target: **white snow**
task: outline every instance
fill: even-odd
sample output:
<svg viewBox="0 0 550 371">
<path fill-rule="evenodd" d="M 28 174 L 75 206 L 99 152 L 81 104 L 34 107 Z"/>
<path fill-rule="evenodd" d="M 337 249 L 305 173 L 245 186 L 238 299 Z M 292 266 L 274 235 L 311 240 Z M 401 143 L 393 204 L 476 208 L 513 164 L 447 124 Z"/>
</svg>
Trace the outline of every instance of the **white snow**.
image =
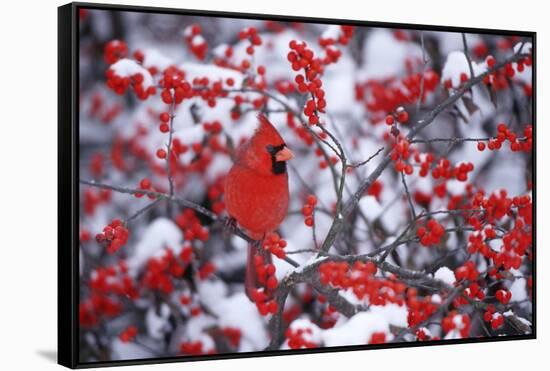
<svg viewBox="0 0 550 371">
<path fill-rule="evenodd" d="M 242 334 L 241 345 L 239 351 L 261 350 L 267 346 L 269 339 L 263 318 L 259 314 L 254 304 L 248 299 L 244 293 L 237 293 L 229 297 L 219 301 L 216 306 L 212 307 L 219 319 L 218 320 L 219 325 L 223 327 L 232 327 L 240 329 Z"/>
<path fill-rule="evenodd" d="M 140 267 L 151 257 L 163 254 L 166 247 L 171 247 L 177 254 L 181 247 L 180 245 L 182 241 L 182 233 L 178 226 L 168 218 L 158 218 L 152 222 L 145 230 L 139 239 L 133 254 L 127 260 L 129 270 L 135 274 Z"/>
<path fill-rule="evenodd" d="M 449 285 L 453 285 L 456 281 L 456 279 L 453 271 L 447 267 L 444 266 L 440 268 L 434 273 L 434 278 L 444 282 Z"/>
<path fill-rule="evenodd" d="M 163 71 L 168 67 L 173 64 L 173 60 L 161 53 L 156 49 L 147 49 L 143 51 L 144 56 L 143 65 L 145 68 L 156 67 L 159 71 Z"/>
<path fill-rule="evenodd" d="M 322 335 L 325 346 L 361 345 L 363 345 L 368 343 L 373 333 L 378 332 L 382 332 L 386 333 L 386 340 L 391 340 L 391 335 L 389 332 L 389 322 L 386 316 L 379 313 L 365 312 L 361 312 L 356 314 L 343 324 L 324 331 Z"/>
<path fill-rule="evenodd" d="M 442 70 L 441 79 L 443 81 L 450 79 L 453 87 L 456 88 L 461 84 L 461 74 L 465 74 L 469 78 L 471 78 L 470 69 L 467 59 L 463 51 L 454 51 L 448 54 L 446 61 Z M 486 65 L 484 62 L 479 64 L 472 60 L 472 67 L 475 76 L 476 76 L 486 71 Z"/>
<path fill-rule="evenodd" d="M 158 314 L 154 306 L 152 306 L 147 310 L 145 318 L 145 322 L 148 334 L 151 338 L 159 340 L 163 337 L 165 332 L 170 331 L 171 327 L 168 321 L 168 317 L 170 316 L 170 309 L 166 303 L 162 303 L 159 308 Z"/>
<path fill-rule="evenodd" d="M 115 73 L 117 75 L 121 77 L 130 77 L 136 74 L 141 74 L 143 77 L 143 86 L 145 89 L 149 87 L 154 85 L 153 79 L 151 75 L 148 70 L 140 65 L 135 61 L 127 58 L 123 58 L 114 63 L 110 67 Z"/>
<path fill-rule="evenodd" d="M 524 278 L 516 278 L 509 288 L 509 292 L 510 291 L 512 295 L 511 302 L 515 302 L 522 301 L 528 298 L 527 291 L 526 279 Z"/>
</svg>

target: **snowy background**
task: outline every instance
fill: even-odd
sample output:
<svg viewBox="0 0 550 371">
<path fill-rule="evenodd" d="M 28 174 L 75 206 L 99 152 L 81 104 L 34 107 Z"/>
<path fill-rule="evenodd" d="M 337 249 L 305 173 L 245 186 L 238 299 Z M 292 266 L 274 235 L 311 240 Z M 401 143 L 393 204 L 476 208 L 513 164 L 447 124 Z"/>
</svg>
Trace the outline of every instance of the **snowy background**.
<svg viewBox="0 0 550 371">
<path fill-rule="evenodd" d="M 115 219 L 125 220 L 153 202 L 148 198 L 81 185 L 81 247 L 80 255 L 81 311 L 80 352 L 82 361 L 129 359 L 176 355 L 260 351 L 270 345 L 269 315 L 264 317 L 242 292 L 247 243 L 197 214 L 198 221 L 210 234 L 206 241 L 185 238 L 186 220 L 191 219 L 178 205 L 158 202 L 128 223 L 129 241 L 113 255 L 93 238 Z M 111 39 L 125 40 L 131 53 L 139 49 L 144 56 L 141 67 L 161 71 L 174 64 L 184 71 L 187 79 L 207 77 L 212 81 L 233 79 L 236 87 L 257 76 L 256 67 L 264 66 L 267 89 L 299 112 L 306 100 L 297 93 L 283 94 L 277 89 L 295 80 L 287 58 L 291 39 L 306 41 L 319 56 L 323 53 L 318 38 L 338 35 L 339 27 L 330 26 L 93 10 L 81 14 L 80 36 L 80 178 L 133 189 L 146 177 L 160 193 L 168 189 L 164 160 L 156 156 L 157 150 L 166 146 L 167 135 L 159 130 L 159 113 L 167 110 L 158 93 L 142 103 L 132 92 L 119 96 L 106 86 L 104 48 Z M 409 124 L 423 117 L 461 83 L 461 74 L 470 75 L 461 33 L 357 28 L 348 44 L 338 48 L 342 54 L 337 62 L 326 67 L 322 80 L 328 106 L 323 118 L 327 128 L 340 140 L 351 163 L 360 163 L 388 144 L 389 128 L 383 120 L 400 105 L 410 113 Z M 403 333 L 410 325 L 411 301 L 405 300 L 376 305 L 346 289 L 340 294 L 362 310 L 350 318 L 335 312 L 310 285 L 296 285 L 285 304 L 284 319 L 289 330 L 281 349 L 305 346 L 362 345 L 375 342 L 416 341 L 422 336 L 415 331 Z M 213 150 L 212 136 L 203 123 L 220 122 L 223 134 L 216 139 L 225 147 L 249 137 L 257 125 L 254 103 L 244 104 L 239 118 L 233 116 L 235 102 L 231 99 L 217 99 L 213 108 L 202 98 L 191 98 L 176 107 L 173 136 L 191 149 L 176 159 L 181 166 L 174 175 L 177 195 L 212 209 L 223 199 L 223 178 L 232 163 L 226 152 Z M 289 213 L 278 233 L 288 242 L 285 249 L 299 264 L 309 264 L 316 255 L 314 235 L 322 242 L 333 220 L 331 212 L 336 201 L 331 171 L 298 128 L 288 124 L 288 116 L 277 102 L 269 100 L 264 110 L 297 156 L 289 168 L 291 202 Z M 447 157 L 452 164 L 473 163 L 467 182 L 448 180 L 444 197 L 433 196 L 438 180 L 413 173 L 406 178 L 417 210 L 447 210 L 450 198 L 466 194 L 468 183 L 488 194 L 505 188 L 510 196 L 530 195 L 531 153 L 513 153 L 506 144 L 501 151 L 478 151 L 476 141 L 459 143 L 439 142 L 418 145 L 420 151 Z M 475 86 L 470 95 L 473 103 L 463 101 L 441 114 L 417 138 L 487 138 L 496 135 L 498 123 L 505 122 L 509 129 L 520 134 L 531 121 L 531 68 L 525 67 L 492 96 L 484 85 Z M 395 240 L 409 223 L 409 206 L 399 174 L 390 166 L 378 179 L 378 186 L 360 200 L 361 217 L 353 221 L 352 228 L 331 248 L 331 254 L 366 254 Z M 386 259 L 391 264 L 428 273 L 451 286 L 456 282 L 455 270 L 471 259 L 479 272 L 487 272 L 489 263 L 481 257 L 471 258 L 464 233 L 450 233 L 438 245 L 427 248 L 416 242 L 402 244 Z M 453 313 L 450 309 L 421 327 L 428 338 L 454 338 L 518 334 L 518 329 L 507 323 L 495 330 L 468 305 Z M 520 267 L 503 280 L 484 280 L 485 301 L 493 304 L 496 288 L 511 292 L 511 302 L 496 311 L 530 326 L 531 305 L 528 281 L 531 274 L 529 258 L 524 256 Z M 518 37 L 466 34 L 475 76 L 486 70 L 485 56 L 492 54 L 498 60 L 508 57 L 522 40 Z M 257 27 L 263 43 L 257 47 L 248 72 L 213 65 L 230 44 L 234 53 L 227 61 L 237 66 L 246 56 L 247 43 L 236 36 L 246 27 Z M 148 273 L 161 271 L 170 254 L 178 257 L 190 246 L 194 256 L 182 275 L 168 267 L 164 275 L 169 282 L 154 288 L 143 282 Z M 430 89 L 426 84 L 422 102 L 373 93 L 380 90 L 410 92 L 407 79 L 423 73 L 425 81 L 432 81 L 432 73 L 439 77 Z M 345 200 L 382 160 L 382 154 L 346 177 Z M 190 42 L 209 45 L 204 60 L 197 58 L 186 41 L 186 29 L 192 24 L 201 24 L 201 39 Z M 317 195 L 319 208 L 315 213 L 315 228 L 306 227 L 301 211 L 308 193 Z M 273 259 L 279 282 L 295 268 L 280 259 Z M 447 293 L 423 292 L 420 287 L 418 296 L 439 306 Z M 439 221 L 449 228 L 464 222 L 443 214 Z M 445 332 L 442 321 L 449 316 L 456 327 Z M 240 94 L 250 102 L 262 97 L 258 92 Z M 459 331 L 466 326 L 461 314 L 468 314 L 468 334 Z M 160 75 L 158 71 L 145 84 L 156 84 Z M 500 249 L 503 241 L 494 239 L 490 247 Z M 380 279 L 389 277 L 378 271 Z"/>
</svg>

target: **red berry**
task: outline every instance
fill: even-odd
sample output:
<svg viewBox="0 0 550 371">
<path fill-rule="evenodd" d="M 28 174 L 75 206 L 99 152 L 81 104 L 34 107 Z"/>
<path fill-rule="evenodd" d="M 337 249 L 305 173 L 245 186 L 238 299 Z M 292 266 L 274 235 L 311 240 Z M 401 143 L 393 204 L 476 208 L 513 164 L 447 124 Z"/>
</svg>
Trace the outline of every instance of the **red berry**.
<svg viewBox="0 0 550 371">
<path fill-rule="evenodd" d="M 480 151 L 484 151 L 486 147 L 485 143 L 483 142 L 478 142 L 477 147 L 478 150 Z"/>
<path fill-rule="evenodd" d="M 274 289 L 276 288 L 278 284 L 277 279 L 273 276 L 272 276 L 268 278 L 266 285 L 269 289 Z"/>
<path fill-rule="evenodd" d="M 145 178 L 140 181 L 140 188 L 143 189 L 149 189 L 151 186 L 151 181 L 147 178 Z"/>
<path fill-rule="evenodd" d="M 487 65 L 489 68 L 493 68 L 496 63 L 496 62 L 495 58 L 491 55 L 489 55 L 488 57 L 487 55 L 486 61 Z"/>
<path fill-rule="evenodd" d="M 170 115 L 166 112 L 162 112 L 164 113 L 161 113 L 159 117 L 162 122 L 168 122 L 170 118 Z"/>
<path fill-rule="evenodd" d="M 165 159 L 167 154 L 166 155 L 166 151 L 163 149 L 158 149 L 156 153 L 156 156 L 160 159 Z"/>
<path fill-rule="evenodd" d="M 315 195 L 310 194 L 307 198 L 307 204 L 312 205 L 310 206 L 315 206 L 317 203 L 317 199 Z"/>
<path fill-rule="evenodd" d="M 403 111 L 398 113 L 397 120 L 401 123 L 406 123 L 409 119 L 409 115 L 407 111 Z"/>
</svg>

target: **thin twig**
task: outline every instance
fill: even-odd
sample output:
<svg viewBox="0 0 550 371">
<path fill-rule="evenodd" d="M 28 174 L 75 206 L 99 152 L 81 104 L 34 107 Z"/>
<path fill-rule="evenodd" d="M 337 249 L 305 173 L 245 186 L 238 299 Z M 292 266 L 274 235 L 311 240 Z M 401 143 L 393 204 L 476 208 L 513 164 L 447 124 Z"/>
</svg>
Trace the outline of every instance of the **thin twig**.
<svg viewBox="0 0 550 371">
<path fill-rule="evenodd" d="M 361 162 L 353 164 L 349 164 L 347 165 L 348 167 L 357 168 L 365 165 L 368 163 L 377 156 L 383 151 L 385 147 L 380 147 L 375 153 L 365 160 Z"/>
<path fill-rule="evenodd" d="M 420 110 L 423 98 L 424 93 L 425 77 L 425 71 L 427 63 L 425 47 L 424 38 L 424 32 L 420 30 L 420 35 L 422 54 L 423 64 L 421 76 L 419 96 L 416 107 L 416 113 L 418 114 Z"/>
<path fill-rule="evenodd" d="M 416 214 L 411 195 L 409 191 L 408 186 L 406 182 L 405 175 L 402 171 L 401 173 L 401 177 L 402 183 L 404 187 L 406 195 L 408 201 L 412 219 L 415 220 L 416 218 Z"/>
</svg>

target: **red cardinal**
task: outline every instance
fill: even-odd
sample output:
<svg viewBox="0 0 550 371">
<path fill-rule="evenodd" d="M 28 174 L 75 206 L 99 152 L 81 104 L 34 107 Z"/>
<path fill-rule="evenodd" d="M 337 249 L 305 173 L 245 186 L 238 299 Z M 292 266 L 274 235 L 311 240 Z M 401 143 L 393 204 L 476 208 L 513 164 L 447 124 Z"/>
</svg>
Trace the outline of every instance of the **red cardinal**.
<svg viewBox="0 0 550 371">
<path fill-rule="evenodd" d="M 288 176 L 286 169 L 286 161 L 292 159 L 293 155 L 278 132 L 265 116 L 259 115 L 259 126 L 250 140 L 240 146 L 237 151 L 235 163 L 227 175 L 225 186 L 225 202 L 228 213 L 233 218 L 247 231 L 251 238 L 262 241 L 266 234 L 276 230 L 287 214 L 289 199 Z M 259 286 L 258 278 L 254 264 L 254 257 L 260 254 L 254 245 L 250 244 L 248 250 L 245 281 L 245 290 L 248 297 L 253 301 L 253 293 Z M 270 261 L 271 257 L 269 253 L 264 258 Z"/>
</svg>

